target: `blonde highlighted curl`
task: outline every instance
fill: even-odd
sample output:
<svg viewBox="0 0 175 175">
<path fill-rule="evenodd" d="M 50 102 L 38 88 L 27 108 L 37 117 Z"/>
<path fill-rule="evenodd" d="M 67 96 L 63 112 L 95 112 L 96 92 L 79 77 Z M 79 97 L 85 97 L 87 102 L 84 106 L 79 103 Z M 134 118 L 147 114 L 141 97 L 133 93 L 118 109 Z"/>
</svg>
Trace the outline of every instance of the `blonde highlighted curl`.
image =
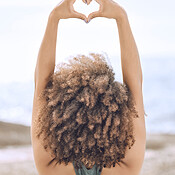
<svg viewBox="0 0 175 175">
<path fill-rule="evenodd" d="M 83 55 L 78 55 L 69 60 L 69 64 L 66 63 L 57 65 L 58 70 L 51 75 L 44 90 L 41 94 L 41 98 L 45 98 L 45 103 L 40 110 L 38 117 L 37 137 L 42 138 L 41 140 L 45 150 L 50 152 L 53 159 L 47 164 L 49 165 L 54 162 L 61 164 L 62 163 L 69 164 L 67 163 L 75 161 L 75 168 L 81 168 L 80 160 L 87 168 L 92 168 L 94 164 L 100 167 L 100 172 L 104 166 L 105 167 L 109 168 L 117 163 L 119 166 L 125 156 L 127 148 L 131 148 L 135 141 L 133 131 L 133 118 L 138 116 L 134 106 L 134 101 L 127 85 L 118 82 L 114 80 L 114 73 L 112 68 L 107 63 L 104 56 L 101 54 L 90 53 L 91 57 Z"/>
</svg>

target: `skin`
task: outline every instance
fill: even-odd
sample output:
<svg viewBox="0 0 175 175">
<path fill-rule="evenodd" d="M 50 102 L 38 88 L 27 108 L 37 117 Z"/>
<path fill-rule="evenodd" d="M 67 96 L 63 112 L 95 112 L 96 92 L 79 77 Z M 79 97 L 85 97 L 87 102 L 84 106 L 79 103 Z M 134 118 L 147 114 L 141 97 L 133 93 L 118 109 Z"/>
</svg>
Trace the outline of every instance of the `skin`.
<svg viewBox="0 0 175 175">
<path fill-rule="evenodd" d="M 116 24 L 117 24 L 120 42 L 121 54 L 121 59 L 123 78 L 123 82 L 127 84 L 130 89 L 135 101 L 135 107 L 139 114 L 139 118 L 134 119 L 134 132 L 136 140 L 134 146 L 129 150 L 128 148 L 125 158 L 123 159 L 124 163 L 120 166 L 113 167 L 109 168 L 103 168 L 101 175 L 139 175 L 143 163 L 145 151 L 146 139 L 146 132 L 145 125 L 144 110 L 142 90 L 142 72 L 138 50 L 131 30 L 126 11 L 117 3 L 111 0 L 95 0 L 100 6 L 99 11 L 92 12 L 87 18 L 84 14 L 76 12 L 73 7 L 74 0 L 64 0 L 59 3 L 51 12 L 48 18 L 48 22 L 38 55 L 37 62 L 35 69 L 34 79 L 35 81 L 35 86 L 33 102 L 32 120 L 31 129 L 31 136 L 34 158 L 36 167 L 38 171 L 39 175 L 75 175 L 74 169 L 72 163 L 69 163 L 67 166 L 63 164 L 55 166 L 46 167 L 46 165 L 52 158 L 49 153 L 44 150 L 41 144 L 40 140 L 37 139 L 35 134 L 37 115 L 41 106 L 45 104 L 45 100 L 38 98 L 41 92 L 45 87 L 48 79 L 50 75 L 54 73 L 55 65 L 55 61 L 56 45 L 58 24 L 60 19 L 74 18 L 78 18 L 82 20 L 91 20 L 97 17 L 103 17 L 115 19 Z M 87 0 L 87 4 L 88 6 L 92 0 Z M 86 4 L 85 0 L 82 1 Z"/>
</svg>

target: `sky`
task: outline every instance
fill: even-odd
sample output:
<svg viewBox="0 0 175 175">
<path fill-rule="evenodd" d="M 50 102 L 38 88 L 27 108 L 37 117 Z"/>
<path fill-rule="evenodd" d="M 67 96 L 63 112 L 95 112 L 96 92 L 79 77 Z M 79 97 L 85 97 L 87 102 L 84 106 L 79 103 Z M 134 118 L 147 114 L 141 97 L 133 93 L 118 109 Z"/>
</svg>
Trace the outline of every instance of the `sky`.
<svg viewBox="0 0 175 175">
<path fill-rule="evenodd" d="M 0 83 L 6 83 L 16 81 L 28 81 L 33 80 L 36 62 L 39 49 L 46 27 L 48 17 L 51 11 L 60 1 L 52 0 L 32 0 L 28 1 L 20 0 L 0 0 L 0 69 Z M 127 12 L 133 34 L 135 38 L 141 59 L 151 58 L 154 59 L 158 59 L 161 57 L 170 57 L 175 58 L 175 21 L 174 23 L 175 15 L 175 0 L 169 0 L 165 1 L 161 0 L 148 1 L 142 0 L 119 0 L 115 2 L 120 4 Z M 120 59 L 120 48 L 116 20 L 98 17 L 93 19 L 88 25 L 82 20 L 74 18 L 60 20 L 58 28 L 56 59 L 56 63 L 63 61 L 71 55 L 80 54 L 80 53 L 85 54 L 91 52 L 103 52 L 107 53 L 109 57 L 118 60 Z M 83 13 L 87 16 L 91 12 L 99 9 L 99 5 L 93 0 L 89 6 L 85 5 L 82 0 L 77 0 L 74 4 L 74 9 L 79 12 Z"/>
</svg>

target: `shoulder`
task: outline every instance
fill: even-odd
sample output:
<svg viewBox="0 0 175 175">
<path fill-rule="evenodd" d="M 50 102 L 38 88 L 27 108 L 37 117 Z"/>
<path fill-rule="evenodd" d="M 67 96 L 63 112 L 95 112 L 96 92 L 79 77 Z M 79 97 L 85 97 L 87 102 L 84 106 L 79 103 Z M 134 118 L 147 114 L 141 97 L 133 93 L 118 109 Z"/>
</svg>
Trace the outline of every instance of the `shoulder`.
<svg viewBox="0 0 175 175">
<path fill-rule="evenodd" d="M 133 168 L 138 171 L 140 171 L 144 160 L 145 151 L 146 143 L 146 134 L 145 119 L 145 115 L 143 99 L 142 86 L 141 84 L 139 88 L 139 85 L 134 91 L 132 88 L 131 94 L 133 98 L 134 104 L 135 109 L 138 114 L 138 116 L 137 118 L 133 118 L 133 125 L 135 141 L 134 145 L 129 149 L 127 150 L 125 158 L 125 162 L 127 163 L 129 169 L 133 169 Z"/>
<path fill-rule="evenodd" d="M 47 152 L 46 151 L 43 146 L 40 138 L 37 137 L 38 127 L 38 114 L 40 110 L 44 105 L 45 104 L 45 100 L 39 97 L 41 96 L 41 91 L 39 91 L 39 92 L 35 89 L 33 101 L 32 119 L 31 128 L 31 137 L 33 153 L 35 164 L 39 174 L 44 174 L 46 173 L 42 173 L 47 170 L 46 166 L 49 161 L 53 159 L 52 158 L 51 155 Z"/>
</svg>

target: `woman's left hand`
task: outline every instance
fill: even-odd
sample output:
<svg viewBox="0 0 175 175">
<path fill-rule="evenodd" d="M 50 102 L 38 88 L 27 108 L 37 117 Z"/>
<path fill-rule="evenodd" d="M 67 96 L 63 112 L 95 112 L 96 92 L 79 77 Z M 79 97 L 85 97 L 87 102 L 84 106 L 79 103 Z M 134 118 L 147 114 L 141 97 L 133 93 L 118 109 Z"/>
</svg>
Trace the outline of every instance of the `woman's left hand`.
<svg viewBox="0 0 175 175">
<path fill-rule="evenodd" d="M 85 15 L 74 10 L 73 4 L 74 4 L 76 0 L 62 0 L 52 11 L 50 15 L 51 16 L 53 16 L 51 17 L 55 19 L 53 20 L 59 21 L 59 19 L 75 18 L 78 18 L 86 21 L 84 22 L 87 22 L 87 17 Z"/>
</svg>

